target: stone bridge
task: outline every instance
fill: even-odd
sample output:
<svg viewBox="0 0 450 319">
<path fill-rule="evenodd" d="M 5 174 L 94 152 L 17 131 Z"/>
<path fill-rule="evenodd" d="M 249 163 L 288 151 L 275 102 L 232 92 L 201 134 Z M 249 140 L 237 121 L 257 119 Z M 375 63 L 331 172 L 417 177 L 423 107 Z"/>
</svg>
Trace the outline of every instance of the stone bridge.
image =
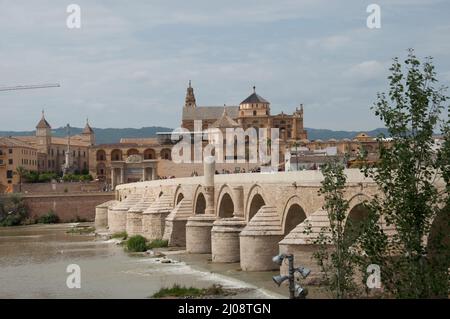
<svg viewBox="0 0 450 319">
<path fill-rule="evenodd" d="M 150 240 L 162 238 L 168 240 L 170 246 L 186 247 L 187 253 L 205 253 L 212 254 L 212 262 L 240 262 L 243 271 L 258 271 L 273 270 L 279 268 L 270 260 L 280 252 L 295 254 L 296 263 L 314 268 L 314 262 L 310 259 L 314 246 L 314 241 L 321 228 L 328 225 L 327 213 L 322 210 L 323 198 L 318 193 L 323 177 L 320 171 L 306 171 L 270 173 L 253 173 L 222 175 L 214 175 L 215 169 L 214 163 L 205 162 L 205 175 L 200 177 L 181 178 L 134 183 L 117 186 L 115 200 L 98 206 L 96 210 L 96 229 L 108 228 L 111 233 L 126 231 L 129 235 L 140 234 Z M 376 185 L 370 180 L 365 178 L 358 169 L 346 169 L 347 185 L 345 196 L 350 202 L 347 218 L 357 222 L 364 218 L 367 212 L 362 204 L 376 193 Z M 306 228 L 310 229 L 310 233 L 305 233 Z"/>
</svg>

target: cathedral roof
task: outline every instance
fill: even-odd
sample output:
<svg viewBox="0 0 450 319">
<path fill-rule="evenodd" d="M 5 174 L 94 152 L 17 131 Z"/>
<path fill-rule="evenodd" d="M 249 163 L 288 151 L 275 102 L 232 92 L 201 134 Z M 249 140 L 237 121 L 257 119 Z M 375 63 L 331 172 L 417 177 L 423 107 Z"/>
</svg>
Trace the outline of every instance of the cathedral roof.
<svg viewBox="0 0 450 319">
<path fill-rule="evenodd" d="M 210 126 L 213 128 L 230 128 L 239 127 L 240 125 L 229 116 L 228 116 L 227 112 L 226 107 L 224 107 L 223 112 L 220 118 Z"/>
<path fill-rule="evenodd" d="M 256 87 L 253 87 L 254 92 L 248 97 L 243 101 L 242 100 L 241 104 L 251 104 L 264 103 L 268 104 L 271 102 L 269 102 L 265 99 L 256 93 Z"/>
<path fill-rule="evenodd" d="M 269 103 L 268 101 L 259 95 L 255 93 L 253 93 L 243 101 L 242 100 L 241 104 L 248 104 L 265 103 Z"/>
<path fill-rule="evenodd" d="M 183 112 L 182 119 L 185 120 L 216 120 L 220 118 L 223 112 L 224 107 L 212 106 L 198 106 L 194 108 L 186 107 L 183 108 Z M 239 106 L 226 106 L 226 111 L 228 116 L 232 118 L 237 118 L 239 113 Z"/>
</svg>

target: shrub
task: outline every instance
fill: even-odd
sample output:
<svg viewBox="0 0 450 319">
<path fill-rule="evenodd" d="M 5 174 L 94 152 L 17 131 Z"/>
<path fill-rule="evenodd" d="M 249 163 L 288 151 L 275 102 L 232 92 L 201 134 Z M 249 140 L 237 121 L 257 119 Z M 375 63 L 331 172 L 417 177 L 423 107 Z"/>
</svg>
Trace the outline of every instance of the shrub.
<svg viewBox="0 0 450 319">
<path fill-rule="evenodd" d="M 139 235 L 135 235 L 135 236 L 130 237 L 127 242 L 127 250 L 131 252 L 143 252 L 147 250 L 147 241 L 143 236 Z"/>
<path fill-rule="evenodd" d="M 11 214 L 13 215 L 11 215 L 6 216 L 0 223 L 0 226 L 4 227 L 17 226 L 21 224 L 22 222 L 20 216 Z"/>
<path fill-rule="evenodd" d="M 54 224 L 59 222 L 59 218 L 54 211 L 51 211 L 46 214 L 39 217 L 38 219 L 38 223 L 45 224 Z"/>
<path fill-rule="evenodd" d="M 201 289 L 193 287 L 188 287 L 182 286 L 175 284 L 170 288 L 162 288 L 151 297 L 153 298 L 176 297 L 180 298 L 181 297 L 191 297 L 214 296 L 223 296 L 229 294 L 229 292 L 225 291 L 221 285 L 214 284 L 210 287 Z"/>
<path fill-rule="evenodd" d="M 15 194 L 11 195 L 5 196 L 0 197 L 0 226 L 14 226 L 22 224 L 27 219 L 28 215 L 28 209 L 23 199 L 20 195 Z"/>
<path fill-rule="evenodd" d="M 157 239 L 155 240 L 154 240 L 147 245 L 147 248 L 150 249 L 157 248 L 168 247 L 168 241 L 166 240 Z"/>
<path fill-rule="evenodd" d="M 174 284 L 171 288 L 162 288 L 152 296 L 153 298 L 174 297 L 198 296 L 200 296 L 203 294 L 203 290 L 201 289 L 196 288 L 192 287 L 179 286 L 178 284 Z"/>
</svg>

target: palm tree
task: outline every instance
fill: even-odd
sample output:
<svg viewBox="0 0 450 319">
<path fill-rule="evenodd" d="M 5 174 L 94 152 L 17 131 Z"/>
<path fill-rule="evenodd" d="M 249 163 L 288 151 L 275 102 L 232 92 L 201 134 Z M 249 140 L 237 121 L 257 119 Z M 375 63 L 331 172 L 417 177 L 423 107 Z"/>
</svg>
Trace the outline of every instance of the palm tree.
<svg viewBox="0 0 450 319">
<path fill-rule="evenodd" d="M 19 165 L 16 169 L 15 174 L 19 176 L 19 192 L 23 191 L 22 190 L 22 180 L 23 178 L 28 172 L 24 167 L 20 166 Z"/>
</svg>

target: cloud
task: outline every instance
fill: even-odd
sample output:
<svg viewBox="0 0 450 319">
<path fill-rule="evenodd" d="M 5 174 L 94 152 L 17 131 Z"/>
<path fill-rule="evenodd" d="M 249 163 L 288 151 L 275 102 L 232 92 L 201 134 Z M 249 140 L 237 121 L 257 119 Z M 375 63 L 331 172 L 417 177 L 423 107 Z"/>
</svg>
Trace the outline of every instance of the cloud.
<svg viewBox="0 0 450 319">
<path fill-rule="evenodd" d="M 369 110 L 377 91 L 384 90 L 386 85 L 386 72 L 392 56 L 404 56 L 407 47 L 416 47 L 418 56 L 436 55 L 437 71 L 446 82 L 450 71 L 449 27 L 446 13 L 450 6 L 447 2 L 410 0 L 381 1 L 383 28 L 375 31 L 365 28 L 366 5 L 357 0 L 344 1 L 306 0 L 263 0 L 215 2 L 208 0 L 183 1 L 143 0 L 130 3 L 117 0 L 107 1 L 77 0 L 82 10 L 82 29 L 70 30 L 65 27 L 66 4 L 54 0 L 16 1 L 0 0 L 0 27 L 2 34 L 0 45 L 0 86 L 53 82 L 61 82 L 62 88 L 0 93 L 1 130 L 33 129 L 43 107 L 53 127 L 67 124 L 82 126 L 87 115 L 93 125 L 99 127 L 136 127 L 158 125 L 174 127 L 179 125 L 187 82 L 193 79 L 198 105 L 235 105 L 249 95 L 254 84 L 259 93 L 271 102 L 273 112 L 291 113 L 301 102 L 305 104 L 305 125 L 309 127 L 326 127 L 334 129 L 368 129 L 379 125 Z"/>
<path fill-rule="evenodd" d="M 344 71 L 344 76 L 350 78 L 355 81 L 361 81 L 374 80 L 382 78 L 384 74 L 385 75 L 388 68 L 388 64 L 384 63 L 374 60 L 369 61 L 364 61 L 355 65 L 351 66 L 345 73 Z"/>
</svg>

